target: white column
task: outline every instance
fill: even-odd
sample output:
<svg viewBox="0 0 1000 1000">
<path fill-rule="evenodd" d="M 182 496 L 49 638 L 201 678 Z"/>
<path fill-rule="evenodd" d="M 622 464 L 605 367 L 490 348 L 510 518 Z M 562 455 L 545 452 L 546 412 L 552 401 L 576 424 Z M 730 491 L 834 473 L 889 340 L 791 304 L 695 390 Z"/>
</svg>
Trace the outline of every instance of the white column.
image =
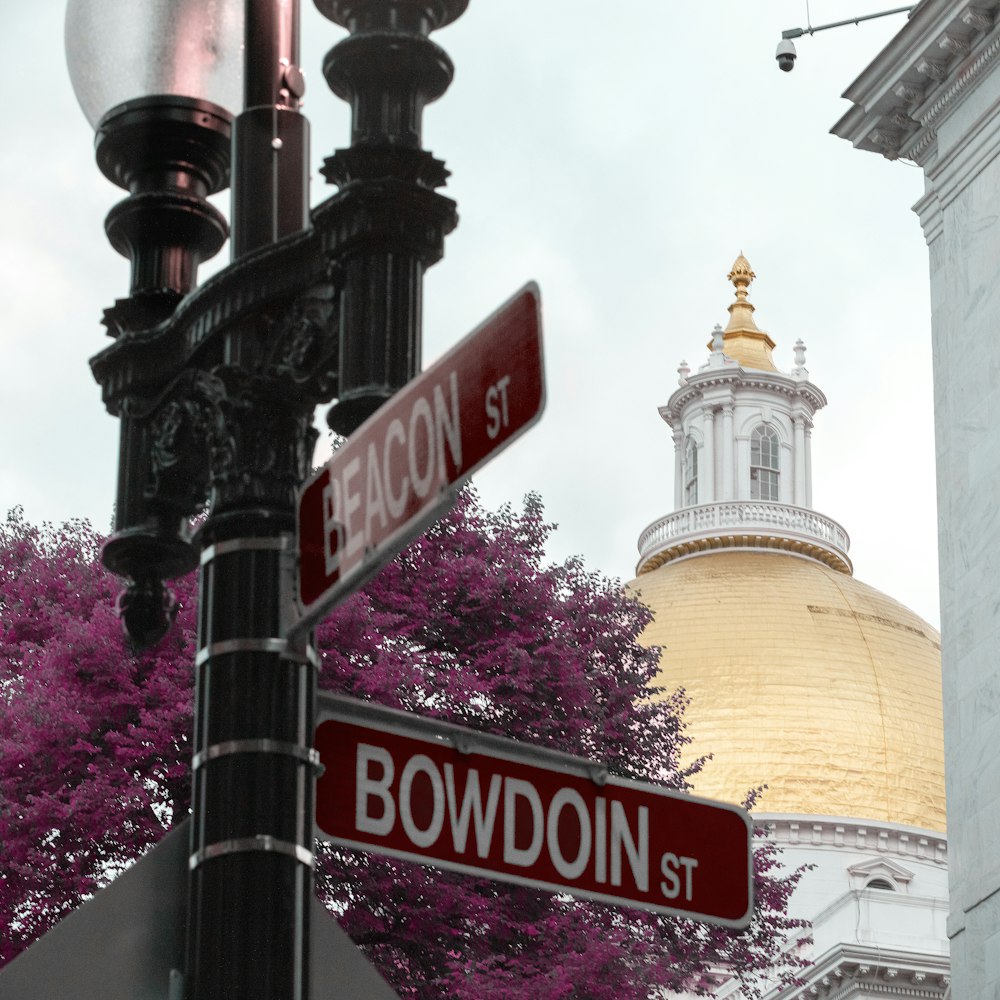
<svg viewBox="0 0 1000 1000">
<path fill-rule="evenodd" d="M 699 464 L 699 503 L 716 503 L 715 484 L 714 413 L 711 408 L 706 407 L 703 412 L 703 429 L 704 441 L 702 458 L 705 460 Z M 702 493 L 702 483 L 705 487 Z"/>
<path fill-rule="evenodd" d="M 779 444 L 779 502 L 783 504 L 792 504 L 794 492 L 793 488 L 794 478 L 794 454 L 792 445 Z"/>
<path fill-rule="evenodd" d="M 805 417 L 800 414 L 793 417 L 794 425 L 794 449 L 793 454 L 794 484 L 793 503 L 798 506 L 808 506 L 806 480 Z"/>
<path fill-rule="evenodd" d="M 679 510 L 684 504 L 683 494 L 684 490 L 684 470 L 683 466 L 685 437 L 683 427 L 673 429 L 674 453 L 674 509 Z"/>
<path fill-rule="evenodd" d="M 805 442 L 805 501 L 804 506 L 811 508 L 813 503 L 812 494 L 811 455 L 811 425 L 807 425 L 804 430 Z"/>
<path fill-rule="evenodd" d="M 748 437 L 741 437 L 736 442 L 736 500 L 750 500 L 750 443 Z"/>
<path fill-rule="evenodd" d="M 723 406 L 722 453 L 722 481 L 721 500 L 730 501 L 734 499 L 734 435 L 733 422 L 734 406 L 729 403 Z"/>
</svg>

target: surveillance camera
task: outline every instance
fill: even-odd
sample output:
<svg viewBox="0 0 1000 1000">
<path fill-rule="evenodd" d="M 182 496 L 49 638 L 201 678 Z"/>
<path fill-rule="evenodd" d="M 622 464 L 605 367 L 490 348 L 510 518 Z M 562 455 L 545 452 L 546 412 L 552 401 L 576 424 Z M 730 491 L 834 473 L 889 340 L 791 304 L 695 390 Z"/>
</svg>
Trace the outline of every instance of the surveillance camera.
<svg viewBox="0 0 1000 1000">
<path fill-rule="evenodd" d="M 792 41 L 784 37 L 778 44 L 775 57 L 781 70 L 785 72 L 789 72 L 793 69 L 797 55 L 796 49 Z"/>
</svg>

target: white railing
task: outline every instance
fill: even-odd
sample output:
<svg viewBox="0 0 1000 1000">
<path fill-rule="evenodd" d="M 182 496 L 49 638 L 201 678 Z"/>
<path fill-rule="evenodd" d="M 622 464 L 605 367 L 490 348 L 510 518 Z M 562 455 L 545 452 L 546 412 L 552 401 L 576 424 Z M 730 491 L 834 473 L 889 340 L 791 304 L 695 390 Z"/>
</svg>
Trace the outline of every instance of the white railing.
<svg viewBox="0 0 1000 1000">
<path fill-rule="evenodd" d="M 846 558 L 850 543 L 848 533 L 836 522 L 810 509 L 762 501 L 729 501 L 684 508 L 654 522 L 643 531 L 638 542 L 641 563 L 657 552 L 690 538 L 695 539 L 734 533 L 788 538 L 816 544 L 825 549 L 831 549 Z"/>
</svg>

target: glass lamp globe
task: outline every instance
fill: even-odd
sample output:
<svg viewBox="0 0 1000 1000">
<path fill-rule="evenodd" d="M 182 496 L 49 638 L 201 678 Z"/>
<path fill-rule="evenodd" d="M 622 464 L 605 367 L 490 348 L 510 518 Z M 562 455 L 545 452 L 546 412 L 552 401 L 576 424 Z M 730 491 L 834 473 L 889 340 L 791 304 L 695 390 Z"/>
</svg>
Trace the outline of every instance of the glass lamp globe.
<svg viewBox="0 0 1000 1000">
<path fill-rule="evenodd" d="M 244 4 L 241 0 L 68 0 L 65 24 L 65 43 L 70 79 L 81 107 L 94 129 L 109 111 L 127 102 L 142 98 L 169 96 L 205 101 L 223 108 L 232 116 L 242 108 L 243 72 Z"/>
</svg>

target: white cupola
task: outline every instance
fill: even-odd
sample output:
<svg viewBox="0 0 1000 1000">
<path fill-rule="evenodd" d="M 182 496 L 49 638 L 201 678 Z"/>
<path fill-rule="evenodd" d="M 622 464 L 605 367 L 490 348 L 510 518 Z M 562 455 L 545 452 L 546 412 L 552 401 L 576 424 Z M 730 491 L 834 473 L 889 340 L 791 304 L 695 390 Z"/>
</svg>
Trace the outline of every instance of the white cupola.
<svg viewBox="0 0 1000 1000">
<path fill-rule="evenodd" d="M 678 369 L 679 387 L 658 411 L 673 433 L 675 480 L 673 513 L 649 526 L 640 537 L 638 573 L 646 572 L 672 559 L 722 547 L 780 548 L 814 558 L 850 574 L 847 534 L 839 524 L 812 511 L 811 436 L 814 414 L 827 403 L 825 395 L 809 380 L 803 341 L 795 342 L 793 367 L 788 375 L 778 370 L 771 355 L 776 343 L 753 320 L 755 308 L 748 300 L 748 288 L 756 276 L 741 252 L 728 275 L 736 291 L 725 330 L 717 324 L 711 336 L 708 361 L 695 372 L 683 361 Z"/>
</svg>

